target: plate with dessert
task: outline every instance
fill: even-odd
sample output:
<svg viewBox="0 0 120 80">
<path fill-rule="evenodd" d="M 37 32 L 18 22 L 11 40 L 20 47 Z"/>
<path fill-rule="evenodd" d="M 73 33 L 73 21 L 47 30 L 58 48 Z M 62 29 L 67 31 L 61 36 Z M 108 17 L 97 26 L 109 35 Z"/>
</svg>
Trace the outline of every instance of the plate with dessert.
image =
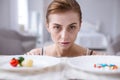
<svg viewBox="0 0 120 80">
<path fill-rule="evenodd" d="M 54 66 L 60 63 L 60 59 L 53 57 L 48 56 L 44 56 L 30 55 L 16 55 L 12 56 L 0 56 L 0 70 L 11 71 L 25 71 L 29 72 L 32 71 L 36 71 L 46 68 Z"/>
<path fill-rule="evenodd" d="M 69 59 L 68 64 L 74 68 L 87 72 L 90 72 L 100 74 L 120 74 L 120 57 L 118 56 L 105 56 L 101 55 L 103 56 L 97 55 L 99 56 L 95 55 L 97 56 L 85 56 L 77 57 Z"/>
</svg>

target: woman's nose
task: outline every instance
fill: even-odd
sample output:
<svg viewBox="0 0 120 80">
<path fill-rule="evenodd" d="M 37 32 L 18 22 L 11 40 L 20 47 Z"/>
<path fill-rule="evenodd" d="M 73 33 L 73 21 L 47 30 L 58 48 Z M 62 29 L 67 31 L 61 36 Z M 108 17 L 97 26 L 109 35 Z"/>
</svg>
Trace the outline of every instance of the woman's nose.
<svg viewBox="0 0 120 80">
<path fill-rule="evenodd" d="M 68 35 L 68 34 L 67 30 L 63 30 L 61 34 L 61 38 L 65 40 L 67 39 Z"/>
</svg>

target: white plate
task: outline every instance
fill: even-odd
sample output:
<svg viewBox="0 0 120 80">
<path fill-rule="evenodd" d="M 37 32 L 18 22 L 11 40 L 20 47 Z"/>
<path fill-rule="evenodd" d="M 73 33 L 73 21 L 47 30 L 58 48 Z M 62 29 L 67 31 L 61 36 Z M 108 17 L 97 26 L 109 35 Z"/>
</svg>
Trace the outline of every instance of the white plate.
<svg viewBox="0 0 120 80">
<path fill-rule="evenodd" d="M 75 68 L 79 69 L 83 71 L 95 73 L 102 74 L 120 74 L 120 57 L 116 56 L 83 56 L 79 57 L 71 58 L 68 63 L 69 65 Z M 103 69 L 94 68 L 94 64 L 106 64 L 104 63 L 109 64 L 114 64 L 118 66 L 118 69 L 117 70 Z"/>
<path fill-rule="evenodd" d="M 14 56 L 0 56 L 0 68 L 1 70 L 14 71 L 27 71 L 27 72 L 31 71 L 35 71 L 40 70 L 44 68 L 51 67 L 60 63 L 60 59 L 54 57 L 46 56 L 36 56 L 32 55 L 34 56 L 30 55 L 18 55 Z M 11 62 L 9 61 L 13 58 L 18 58 L 19 57 L 24 57 L 26 59 L 32 59 L 33 61 L 33 66 L 31 67 L 12 67 L 9 62 Z"/>
</svg>

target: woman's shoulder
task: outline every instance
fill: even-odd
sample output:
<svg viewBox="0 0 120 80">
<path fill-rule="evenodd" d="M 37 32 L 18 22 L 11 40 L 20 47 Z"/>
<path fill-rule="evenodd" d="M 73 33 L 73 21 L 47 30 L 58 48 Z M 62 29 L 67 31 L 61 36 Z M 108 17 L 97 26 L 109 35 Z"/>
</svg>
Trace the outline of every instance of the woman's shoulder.
<svg viewBox="0 0 120 80">
<path fill-rule="evenodd" d="M 105 54 L 100 52 L 87 48 L 86 48 L 82 46 L 76 44 L 76 47 L 80 54 L 87 55 L 102 55 Z"/>
<path fill-rule="evenodd" d="M 76 45 L 76 49 L 79 54 L 82 55 L 86 55 L 88 50 L 88 49 L 84 47 L 77 44 L 74 45 Z"/>
<path fill-rule="evenodd" d="M 35 48 L 33 49 L 28 52 L 27 51 L 27 55 L 41 55 L 42 53 L 43 48 Z"/>
<path fill-rule="evenodd" d="M 90 49 L 88 49 L 87 52 L 86 56 L 87 55 L 105 55 L 105 53 L 94 50 Z"/>
</svg>

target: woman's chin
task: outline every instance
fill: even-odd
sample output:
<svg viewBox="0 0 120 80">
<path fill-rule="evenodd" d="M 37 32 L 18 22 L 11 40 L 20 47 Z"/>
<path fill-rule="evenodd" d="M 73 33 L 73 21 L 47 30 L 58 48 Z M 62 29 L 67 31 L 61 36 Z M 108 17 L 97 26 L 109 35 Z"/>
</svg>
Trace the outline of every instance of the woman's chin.
<svg viewBox="0 0 120 80">
<path fill-rule="evenodd" d="M 66 50 L 70 48 L 70 45 L 60 45 L 61 49 Z"/>
<path fill-rule="evenodd" d="M 68 50 L 70 48 L 68 47 L 61 47 L 62 50 Z"/>
</svg>

